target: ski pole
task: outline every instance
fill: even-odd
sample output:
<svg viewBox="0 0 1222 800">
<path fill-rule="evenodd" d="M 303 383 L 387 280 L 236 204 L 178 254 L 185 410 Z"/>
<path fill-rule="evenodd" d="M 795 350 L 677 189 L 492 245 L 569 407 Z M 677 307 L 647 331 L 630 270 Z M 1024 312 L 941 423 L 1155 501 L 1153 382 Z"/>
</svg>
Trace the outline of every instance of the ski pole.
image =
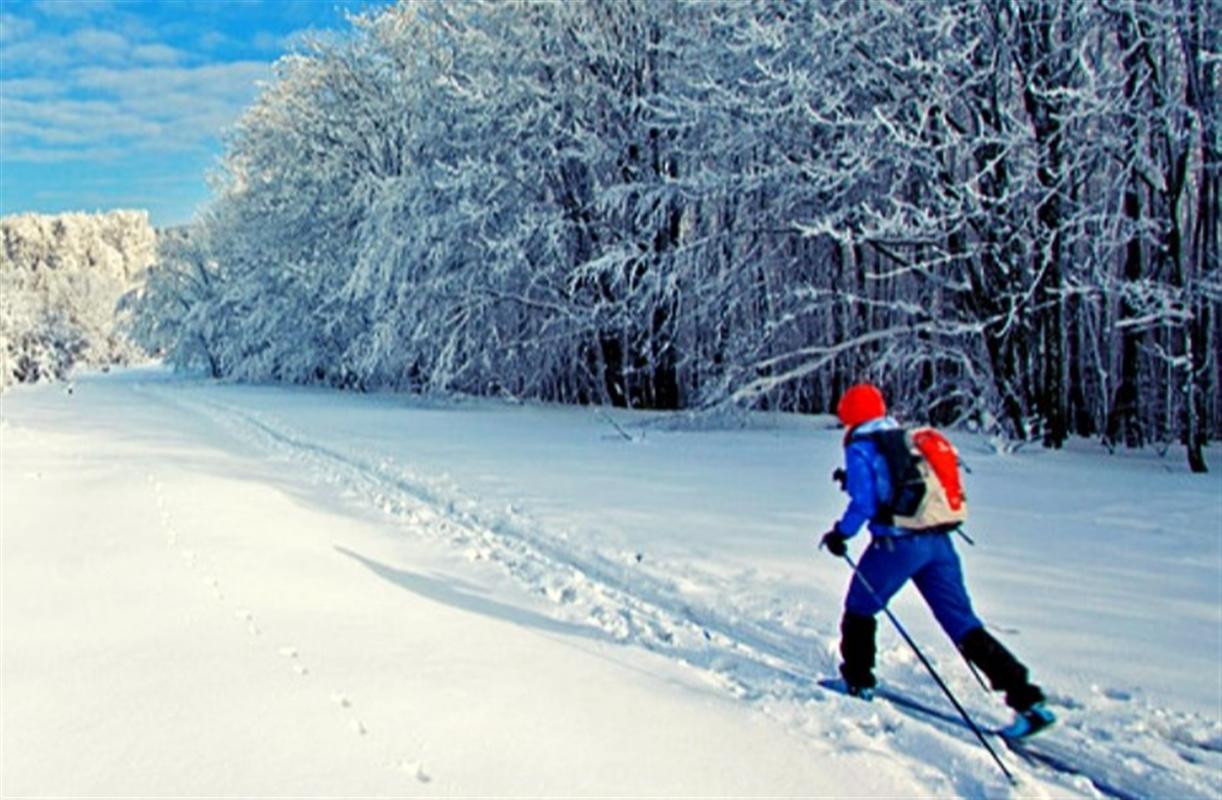
<svg viewBox="0 0 1222 800">
<path fill-rule="evenodd" d="M 937 684 L 999 767 L 1012 786 L 1018 782 L 988 742 L 983 733 L 957 699 L 896 617 L 886 606 L 865 577 L 858 570 L 856 564 L 847 553 L 843 557 L 852 570 L 856 578 L 882 608 L 887 617 L 934 679 Z"/>
<path fill-rule="evenodd" d="M 989 692 L 989 688 L 984 679 L 975 665 L 962 650 L 959 651 L 968 667 L 971 672 L 983 690 L 987 693 Z"/>
</svg>

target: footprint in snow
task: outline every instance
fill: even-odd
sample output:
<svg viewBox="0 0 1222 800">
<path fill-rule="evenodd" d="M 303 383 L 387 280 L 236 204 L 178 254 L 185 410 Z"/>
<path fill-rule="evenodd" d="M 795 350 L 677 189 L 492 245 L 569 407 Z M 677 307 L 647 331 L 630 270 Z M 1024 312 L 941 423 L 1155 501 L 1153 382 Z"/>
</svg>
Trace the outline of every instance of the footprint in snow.
<svg viewBox="0 0 1222 800">
<path fill-rule="evenodd" d="M 211 588 L 214 596 L 219 601 L 224 601 L 225 597 L 220 588 L 219 582 L 215 577 L 209 576 L 204 577 L 204 583 Z"/>
<path fill-rule="evenodd" d="M 279 648 L 278 653 L 283 657 L 293 661 L 293 669 L 296 674 L 303 677 L 309 674 L 309 669 L 297 661 L 299 654 L 295 647 L 286 645 Z"/>
<path fill-rule="evenodd" d="M 556 586 L 545 588 L 545 593 L 553 602 L 564 605 L 573 603 L 577 598 L 577 591 L 571 586 Z"/>
<path fill-rule="evenodd" d="M 330 698 L 333 703 L 342 708 L 347 708 L 351 707 L 351 703 L 347 696 L 340 692 L 336 692 L 331 694 Z"/>
<path fill-rule="evenodd" d="M 1191 753 L 1177 750 L 1177 755 L 1185 762 L 1191 765 L 1197 766 L 1203 763 L 1201 759 Z"/>
<path fill-rule="evenodd" d="M 349 728 L 355 735 L 362 736 L 367 735 L 367 730 L 361 721 L 353 718 L 349 723 Z"/>
<path fill-rule="evenodd" d="M 248 631 L 251 636 L 259 636 L 263 633 L 254 620 L 254 615 L 249 610 L 239 610 L 235 612 L 235 616 L 238 620 L 246 622 Z"/>
<path fill-rule="evenodd" d="M 1132 693 L 1124 690 L 1113 688 L 1106 688 L 1095 686 L 1091 688 L 1097 693 L 1110 700 L 1120 702 L 1130 702 L 1133 698 Z"/>
<path fill-rule="evenodd" d="M 425 771 L 422 761 L 412 761 L 404 759 L 398 765 L 399 770 L 412 776 L 416 780 L 421 783 L 429 783 L 432 779 Z"/>
<path fill-rule="evenodd" d="M 1053 692 L 1048 693 L 1048 701 L 1052 704 L 1070 710 L 1081 710 L 1086 707 L 1084 703 L 1069 695 Z"/>
</svg>

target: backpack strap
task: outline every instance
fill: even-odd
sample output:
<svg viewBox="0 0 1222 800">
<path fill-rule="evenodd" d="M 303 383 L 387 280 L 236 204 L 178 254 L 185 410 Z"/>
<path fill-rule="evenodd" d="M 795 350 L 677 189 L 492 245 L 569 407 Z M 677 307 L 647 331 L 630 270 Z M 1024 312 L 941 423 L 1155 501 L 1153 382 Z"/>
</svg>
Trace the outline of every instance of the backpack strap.
<svg viewBox="0 0 1222 800">
<path fill-rule="evenodd" d="M 846 446 L 856 441 L 870 441 L 886 464 L 891 491 L 890 497 L 878 497 L 877 510 L 871 521 L 881 525 L 894 526 L 896 514 L 910 515 L 924 496 L 924 483 L 917 465 L 920 457 L 913 453 L 909 432 L 902 427 L 859 434 L 850 431 L 846 438 Z"/>
</svg>

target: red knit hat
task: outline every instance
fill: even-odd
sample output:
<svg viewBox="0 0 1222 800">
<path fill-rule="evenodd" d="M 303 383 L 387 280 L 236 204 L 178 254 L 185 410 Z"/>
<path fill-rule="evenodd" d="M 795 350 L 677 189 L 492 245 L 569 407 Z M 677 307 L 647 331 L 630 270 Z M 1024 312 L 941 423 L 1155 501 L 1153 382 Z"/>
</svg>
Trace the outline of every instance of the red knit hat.
<svg viewBox="0 0 1222 800">
<path fill-rule="evenodd" d="M 846 426 L 851 428 L 873 419 L 886 415 L 886 405 L 881 391 L 874 385 L 867 383 L 861 383 L 847 389 L 840 399 L 837 406 L 837 414 L 841 422 Z"/>
</svg>

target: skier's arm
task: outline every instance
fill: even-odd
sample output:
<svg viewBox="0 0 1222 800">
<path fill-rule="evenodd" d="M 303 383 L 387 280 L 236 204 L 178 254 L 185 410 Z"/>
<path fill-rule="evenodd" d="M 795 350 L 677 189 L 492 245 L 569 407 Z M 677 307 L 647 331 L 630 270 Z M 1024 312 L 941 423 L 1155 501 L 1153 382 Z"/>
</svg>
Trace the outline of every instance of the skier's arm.
<svg viewBox="0 0 1222 800">
<path fill-rule="evenodd" d="M 869 453 L 864 445 L 854 444 L 846 448 L 846 472 L 845 489 L 850 497 L 849 505 L 835 527 L 841 533 L 847 538 L 857 534 L 860 530 L 877 512 L 877 495 L 873 472 L 869 462 Z"/>
</svg>

